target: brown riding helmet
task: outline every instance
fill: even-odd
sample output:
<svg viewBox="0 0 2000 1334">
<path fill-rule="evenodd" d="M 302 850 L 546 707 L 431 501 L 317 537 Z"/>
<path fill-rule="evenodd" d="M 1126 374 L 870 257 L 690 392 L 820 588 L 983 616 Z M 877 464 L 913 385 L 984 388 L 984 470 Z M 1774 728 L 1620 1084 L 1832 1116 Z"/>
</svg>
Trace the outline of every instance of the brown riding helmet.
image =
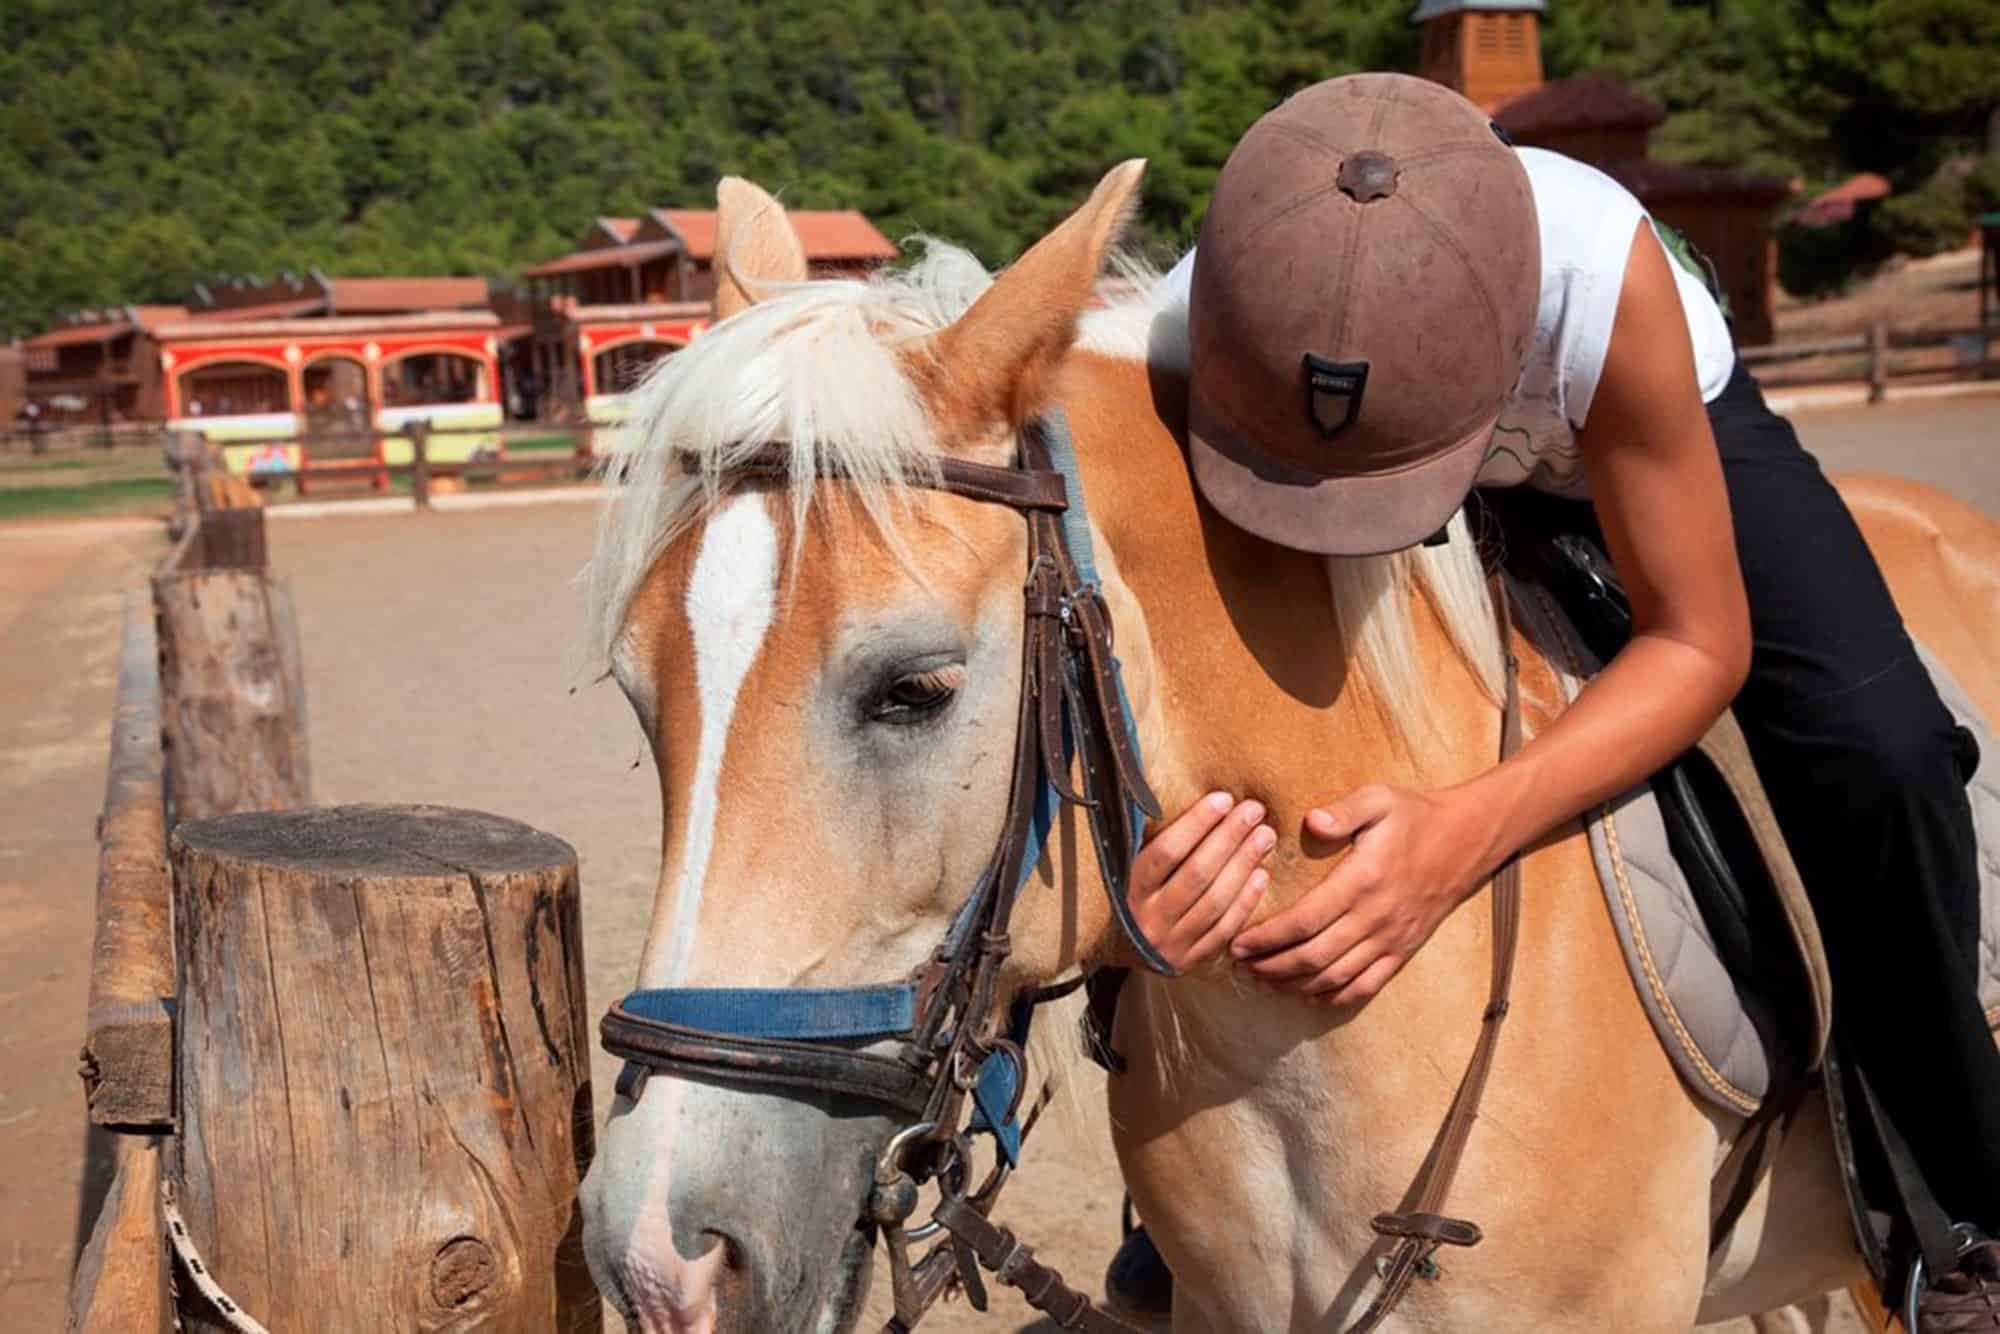
<svg viewBox="0 0 2000 1334">
<path fill-rule="evenodd" d="M 1534 331 L 1540 280 L 1539 230 L 1528 179 L 1516 155 L 1477 106 L 1438 84 L 1399 74 L 1362 74 L 1325 81 L 1290 98 L 1251 127 L 1224 165 L 1200 234 L 1190 294 L 1190 452 L 1194 477 L 1210 504 L 1239 527 L 1286 547 L 1328 554 L 1367 555 L 1408 547 L 1438 532 L 1470 491 L 1499 413 L 1516 385 Z"/>
</svg>

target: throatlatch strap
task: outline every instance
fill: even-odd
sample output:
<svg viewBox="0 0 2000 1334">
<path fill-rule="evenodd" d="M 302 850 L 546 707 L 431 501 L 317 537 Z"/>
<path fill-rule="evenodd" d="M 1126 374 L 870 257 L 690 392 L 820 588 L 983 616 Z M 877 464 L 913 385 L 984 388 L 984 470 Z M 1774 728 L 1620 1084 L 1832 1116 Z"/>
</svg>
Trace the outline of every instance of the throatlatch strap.
<svg viewBox="0 0 2000 1334">
<path fill-rule="evenodd" d="M 1494 1059 L 1499 1029 L 1508 1009 L 1519 928 L 1521 869 L 1518 857 L 1510 859 L 1492 878 L 1492 968 L 1489 1000 L 1475 1047 L 1428 1161 L 1418 1176 L 1415 1204 L 1408 1212 L 1382 1212 L 1371 1221 L 1377 1234 L 1396 1240 L 1383 1264 L 1380 1290 L 1372 1303 L 1346 1334 L 1368 1334 L 1392 1311 L 1418 1275 L 1435 1275 L 1432 1259 L 1440 1245 L 1475 1246 L 1483 1237 L 1476 1223 L 1438 1214 L 1459 1167 Z M 1504 664 L 1504 692 L 1499 756 L 1503 762 L 1520 748 L 1522 738 L 1517 659 L 1513 651 L 1512 618 L 1503 574 L 1494 578 L 1494 598 Z"/>
</svg>

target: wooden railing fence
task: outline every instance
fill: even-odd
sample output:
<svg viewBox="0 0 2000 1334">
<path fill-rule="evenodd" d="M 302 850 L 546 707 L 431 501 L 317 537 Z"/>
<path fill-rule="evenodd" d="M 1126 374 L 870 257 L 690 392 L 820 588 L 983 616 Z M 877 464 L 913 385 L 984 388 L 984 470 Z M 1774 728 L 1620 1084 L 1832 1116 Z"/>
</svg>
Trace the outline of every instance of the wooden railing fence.
<svg viewBox="0 0 2000 1334">
<path fill-rule="evenodd" d="M 1831 338 L 1738 348 L 1737 354 L 1766 390 L 1860 382 L 1868 385 L 1870 402 L 1882 400 L 1892 379 L 1944 381 L 2000 377 L 2000 325 L 1983 329 L 1977 326 L 1920 331 L 1894 331 L 1883 321 L 1875 321 L 1862 333 Z M 1948 350 L 1949 358 L 1936 354 Z"/>
<path fill-rule="evenodd" d="M 166 1330 L 379 1330 L 595 1328 L 599 1309 L 581 1255 L 574 1192 L 590 1154 L 592 1122 L 576 855 L 565 843 L 508 820 L 438 807 L 308 807 L 311 791 L 299 633 L 287 584 L 271 576 L 260 497 L 207 446 L 182 440 L 170 452 L 179 476 L 177 533 L 148 590 L 127 599 L 100 846 L 96 923 L 82 1068 L 90 1123 L 112 1134 L 112 1179 L 73 1275 L 67 1328 L 87 1334 L 166 1334 Z"/>
<path fill-rule="evenodd" d="M 587 478 L 595 468 L 591 427 L 559 432 L 573 436 L 574 448 L 568 451 L 541 451 L 466 460 L 441 460 L 432 456 L 435 435 L 464 433 L 450 428 L 439 428 L 423 418 L 386 430 L 263 437 L 228 442 L 232 445 L 301 447 L 305 460 L 299 467 L 250 473 L 246 479 L 249 485 L 265 492 L 290 481 L 302 497 L 320 483 L 367 484 L 379 492 L 394 478 L 408 478 L 413 503 L 420 509 L 431 507 L 436 479 L 453 478 L 485 486 L 544 485 Z M 413 458 L 407 462 L 388 463 L 376 454 L 377 442 L 390 439 L 409 441 Z"/>
</svg>

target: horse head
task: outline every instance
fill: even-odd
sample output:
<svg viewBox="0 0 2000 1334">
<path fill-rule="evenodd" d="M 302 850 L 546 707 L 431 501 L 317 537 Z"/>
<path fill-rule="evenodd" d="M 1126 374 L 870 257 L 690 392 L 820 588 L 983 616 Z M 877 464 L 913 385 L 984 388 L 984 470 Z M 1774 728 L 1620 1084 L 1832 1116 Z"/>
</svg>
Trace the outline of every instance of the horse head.
<svg viewBox="0 0 2000 1334">
<path fill-rule="evenodd" d="M 994 280 L 966 253 L 938 246 L 910 270 L 865 281 L 808 282 L 802 248 L 780 205 L 747 182 L 725 181 L 719 193 L 718 324 L 660 367 L 642 390 L 634 450 L 622 463 L 591 568 L 600 641 L 649 738 L 661 785 L 664 832 L 658 894 L 637 980 L 642 990 L 843 988 L 921 977 L 993 862 L 1011 811 L 1023 696 L 1024 586 L 1034 520 L 1023 510 L 936 485 L 945 467 L 1013 469 L 1023 434 L 1046 409 L 1142 173 L 1136 161 L 1112 170 L 1080 209 Z M 834 1080 L 775 1089 L 750 1076 L 689 1078 L 669 1067 L 623 1084 L 583 1191 L 587 1251 L 600 1285 L 641 1329 L 845 1329 L 860 1307 L 874 1231 L 866 1215 L 884 1145 L 913 1119 Z M 1110 913 L 1073 818 L 1058 821 L 1013 915 L 987 1028 L 1011 992 L 1063 973 L 1106 945 Z M 1105 580 L 1136 714 L 1149 709 L 1145 635 L 1113 573 Z M 841 1048 L 866 1059 L 867 1040 Z"/>
</svg>

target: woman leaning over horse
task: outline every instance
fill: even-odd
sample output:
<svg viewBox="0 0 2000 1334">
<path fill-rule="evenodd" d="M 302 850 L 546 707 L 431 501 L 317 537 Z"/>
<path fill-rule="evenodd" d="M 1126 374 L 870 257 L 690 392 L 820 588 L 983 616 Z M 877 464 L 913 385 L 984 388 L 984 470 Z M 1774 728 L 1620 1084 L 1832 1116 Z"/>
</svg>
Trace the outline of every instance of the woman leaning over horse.
<svg viewBox="0 0 2000 1334">
<path fill-rule="evenodd" d="M 1184 967 L 1226 950 L 1256 982 L 1330 1004 L 1359 1004 L 1381 989 L 1454 909 L 1521 848 L 1588 808 L 1626 791 L 1690 747 L 1732 700 L 1818 913 L 1833 975 L 1843 1049 L 1869 1080 L 1943 1206 L 1974 1229 L 2000 1230 L 2000 1062 L 1976 997 L 1977 853 L 1964 782 L 1974 762 L 1917 656 L 1879 571 L 1843 502 L 1735 358 L 1723 316 L 1705 285 L 1668 255 L 1636 198 L 1598 170 L 1548 152 L 1510 148 L 1477 108 L 1446 88 L 1402 75 L 1355 75 L 1308 88 L 1253 125 L 1223 168 L 1196 249 L 1168 277 L 1187 293 L 1192 354 L 1189 455 L 1198 488 L 1221 516 L 1261 538 L 1299 550 L 1352 557 L 1412 546 L 1438 532 L 1475 486 L 1524 485 L 1589 502 L 1633 606 L 1633 637 L 1563 716 L 1513 756 L 1470 781 L 1433 792 L 1367 786 L 1310 813 L 1310 832 L 1354 846 L 1300 902 L 1243 930 L 1265 881 L 1256 865 L 1274 843 L 1259 804 L 1216 793 L 1156 832 L 1137 861 L 1130 892 L 1137 919 L 1171 962 Z M 1922 1299 L 1925 1330 L 2000 1328 L 2000 1245 L 1979 1243 Z M 1162 1265 L 1140 1232 L 1112 1266 L 1113 1295 L 1128 1307 L 1160 1309 L 1170 1292 Z"/>
</svg>

